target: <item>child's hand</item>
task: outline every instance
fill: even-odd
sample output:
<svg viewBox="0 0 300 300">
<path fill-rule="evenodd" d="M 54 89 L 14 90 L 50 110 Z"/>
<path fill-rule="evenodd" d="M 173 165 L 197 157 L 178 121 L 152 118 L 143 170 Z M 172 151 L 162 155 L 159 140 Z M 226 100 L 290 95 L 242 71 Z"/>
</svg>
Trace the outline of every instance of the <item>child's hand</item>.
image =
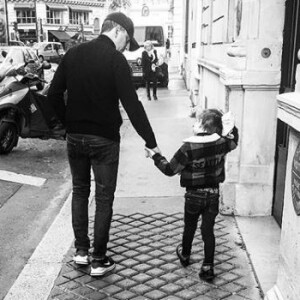
<svg viewBox="0 0 300 300">
<path fill-rule="evenodd" d="M 235 125 L 235 122 L 233 114 L 230 111 L 228 112 L 222 116 L 222 120 L 223 128 L 222 136 L 225 136 L 230 138 L 230 134 Z"/>
</svg>

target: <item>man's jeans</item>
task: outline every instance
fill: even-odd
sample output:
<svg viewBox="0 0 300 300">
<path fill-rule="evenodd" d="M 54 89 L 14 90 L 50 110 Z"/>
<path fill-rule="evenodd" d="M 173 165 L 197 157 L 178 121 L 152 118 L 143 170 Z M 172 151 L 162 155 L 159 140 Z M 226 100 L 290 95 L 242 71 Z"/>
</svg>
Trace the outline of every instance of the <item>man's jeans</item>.
<svg viewBox="0 0 300 300">
<path fill-rule="evenodd" d="M 185 195 L 184 228 L 182 243 L 182 254 L 185 256 L 189 256 L 191 253 L 192 244 L 195 233 L 197 227 L 199 216 L 202 215 L 201 231 L 202 237 L 204 244 L 204 260 L 203 264 L 208 265 L 213 265 L 214 261 L 215 243 L 214 229 L 215 219 L 218 214 L 219 210 L 219 194 L 217 188 L 217 192 L 210 192 L 203 190 L 191 191 L 187 191 Z"/>
<path fill-rule="evenodd" d="M 119 153 L 120 147 L 119 143 L 102 137 L 90 135 L 76 134 L 67 134 L 67 141 L 68 158 L 72 175 L 73 190 L 72 205 L 72 222 L 75 238 L 75 248 L 87 251 L 90 247 L 90 240 L 88 236 L 88 225 L 89 221 L 88 214 L 88 201 L 90 193 L 90 181 L 91 167 L 94 174 L 96 190 L 95 193 L 95 199 L 96 207 L 94 227 L 94 248 L 93 257 L 101 259 L 105 256 L 107 249 L 107 245 L 109 238 L 109 232 L 113 211 L 112 207 L 113 203 L 117 177 L 119 160 Z"/>
</svg>

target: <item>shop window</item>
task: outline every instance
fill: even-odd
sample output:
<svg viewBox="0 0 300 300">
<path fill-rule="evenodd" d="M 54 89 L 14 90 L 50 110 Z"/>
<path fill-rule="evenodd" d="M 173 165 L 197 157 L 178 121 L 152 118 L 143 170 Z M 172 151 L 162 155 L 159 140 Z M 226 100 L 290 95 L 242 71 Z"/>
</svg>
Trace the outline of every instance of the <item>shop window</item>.
<svg viewBox="0 0 300 300">
<path fill-rule="evenodd" d="M 17 9 L 16 12 L 17 23 L 35 23 L 36 21 L 36 15 L 35 10 L 31 9 Z"/>
<path fill-rule="evenodd" d="M 47 23 L 50 24 L 62 24 L 62 11 L 57 10 L 53 10 L 48 7 L 47 8 L 46 12 L 47 16 Z"/>
<path fill-rule="evenodd" d="M 69 14 L 69 18 L 70 24 L 72 24 L 81 25 L 79 24 L 89 25 L 89 12 L 77 11 L 71 10 L 70 8 Z"/>
</svg>

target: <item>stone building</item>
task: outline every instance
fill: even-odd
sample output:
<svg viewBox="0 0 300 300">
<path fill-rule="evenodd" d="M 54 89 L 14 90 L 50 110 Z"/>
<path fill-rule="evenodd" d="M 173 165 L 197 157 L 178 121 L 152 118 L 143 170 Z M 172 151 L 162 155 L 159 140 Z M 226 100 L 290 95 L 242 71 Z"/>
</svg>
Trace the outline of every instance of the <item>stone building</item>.
<svg viewBox="0 0 300 300">
<path fill-rule="evenodd" d="M 239 148 L 227 157 L 227 179 L 222 188 L 222 196 L 221 211 L 226 214 L 232 214 L 240 216 L 273 216 L 281 230 L 279 262 L 276 284 L 266 295 L 266 299 L 296 300 L 300 298 L 300 179 L 299 155 L 300 127 L 300 79 L 299 61 L 300 37 L 300 0 L 185 0 L 183 4 L 184 25 L 181 52 L 181 66 L 192 101 L 198 109 L 217 107 L 225 111 L 231 110 L 235 115 L 240 134 Z"/>
</svg>

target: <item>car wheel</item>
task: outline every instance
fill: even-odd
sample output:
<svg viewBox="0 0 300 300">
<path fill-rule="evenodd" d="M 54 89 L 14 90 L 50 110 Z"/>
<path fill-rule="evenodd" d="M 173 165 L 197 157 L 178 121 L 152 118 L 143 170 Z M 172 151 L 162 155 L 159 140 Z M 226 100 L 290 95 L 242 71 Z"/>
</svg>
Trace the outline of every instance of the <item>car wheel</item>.
<svg viewBox="0 0 300 300">
<path fill-rule="evenodd" d="M 18 139 L 18 134 L 16 126 L 14 124 L 6 122 L 2 122 L 0 125 L 0 154 L 7 154 L 11 152 L 13 148 L 17 145 Z"/>
</svg>

